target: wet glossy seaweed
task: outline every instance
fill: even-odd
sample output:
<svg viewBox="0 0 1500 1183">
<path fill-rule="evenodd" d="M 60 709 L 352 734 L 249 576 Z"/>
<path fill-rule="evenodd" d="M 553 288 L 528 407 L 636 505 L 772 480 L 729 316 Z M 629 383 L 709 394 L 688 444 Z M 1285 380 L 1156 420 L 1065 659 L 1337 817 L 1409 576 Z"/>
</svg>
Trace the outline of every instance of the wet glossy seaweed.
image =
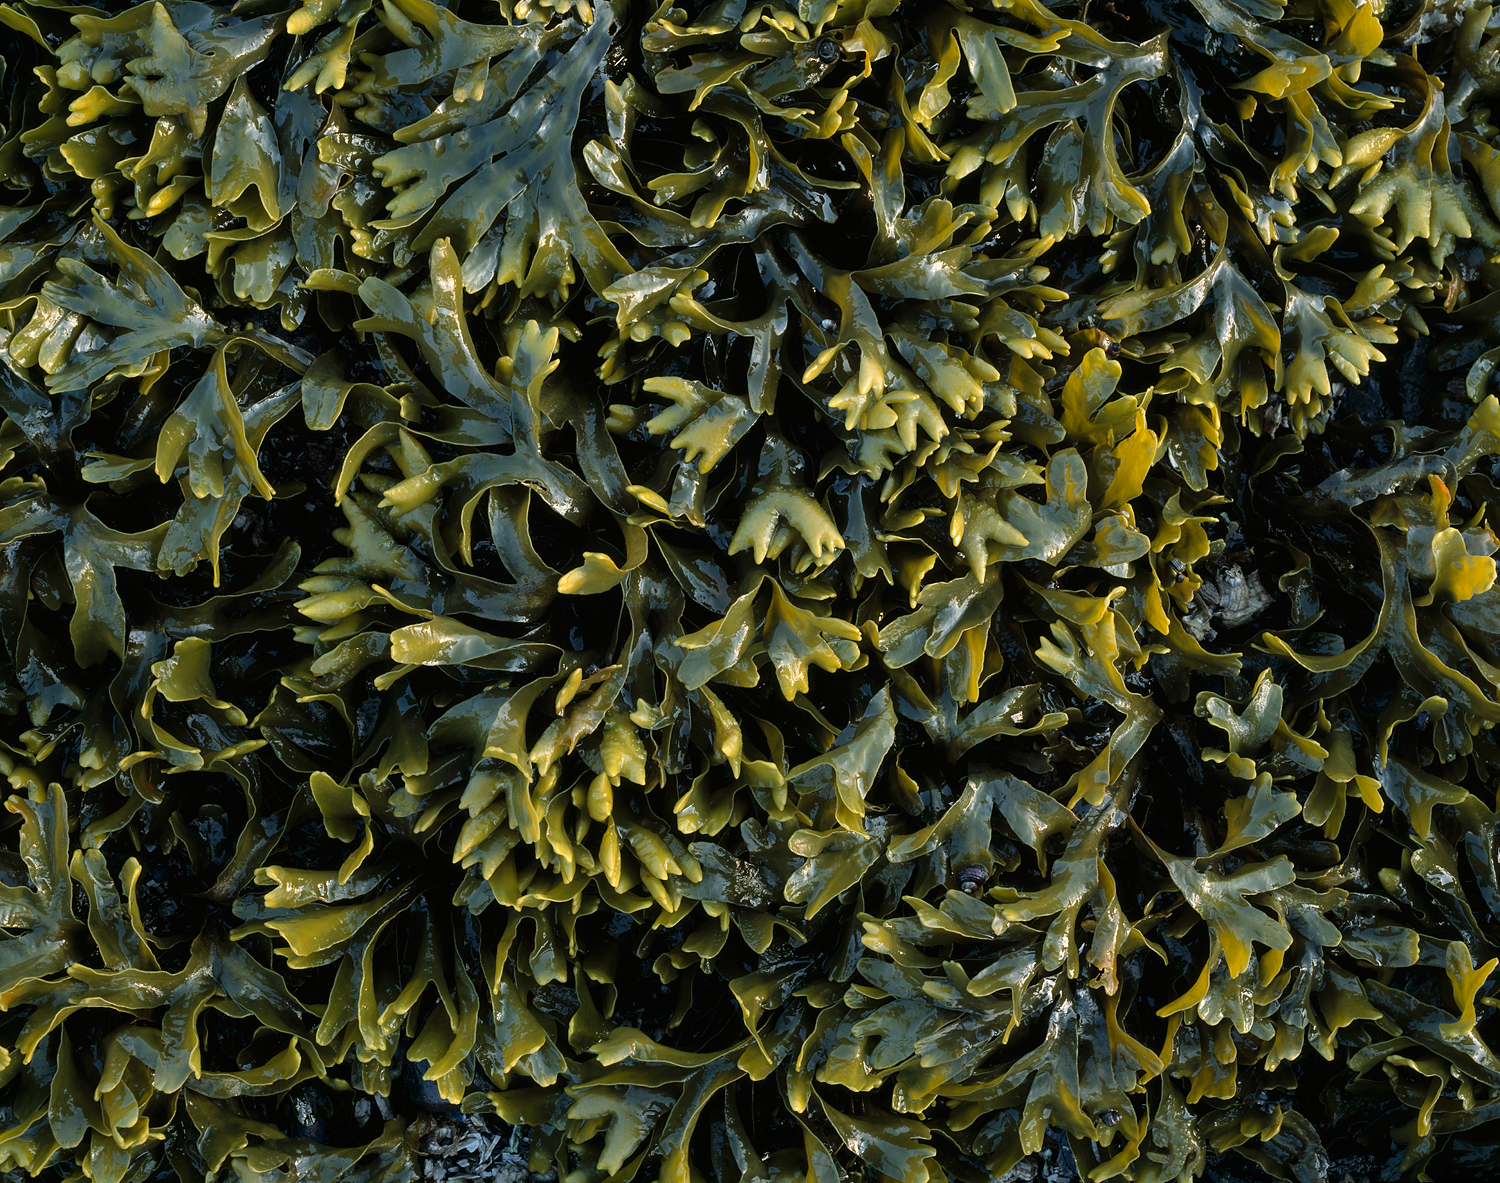
<svg viewBox="0 0 1500 1183">
<path fill-rule="evenodd" d="M 0 107 L 0 767 L 10 784 L 0 836 L 0 1170 L 53 1180 L 418 1178 L 421 1123 L 456 1109 L 526 1127 L 531 1167 L 571 1182 L 996 1178 L 1049 1144 L 1090 1180 L 1192 1181 L 1218 1156 L 1302 1183 L 1359 1154 L 1411 1179 L 1492 1167 L 1500 1084 L 1491 978 L 1499 960 L 1500 609 L 1490 515 L 1500 497 L 1500 274 L 1499 15 L 1459 0 L 1150 0 L 661 5 L 367 0 L 70 6 L 11 0 Z"/>
</svg>

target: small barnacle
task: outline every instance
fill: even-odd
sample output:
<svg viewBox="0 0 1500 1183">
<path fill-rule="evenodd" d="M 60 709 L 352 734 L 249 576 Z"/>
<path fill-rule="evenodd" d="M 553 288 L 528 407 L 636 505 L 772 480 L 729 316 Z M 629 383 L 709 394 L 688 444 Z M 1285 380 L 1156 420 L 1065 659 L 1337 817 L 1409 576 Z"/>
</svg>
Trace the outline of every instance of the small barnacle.
<svg viewBox="0 0 1500 1183">
<path fill-rule="evenodd" d="M 1246 622 L 1269 606 L 1273 597 L 1263 586 L 1259 572 L 1253 572 L 1247 577 L 1238 565 L 1230 565 L 1223 570 L 1219 578 L 1219 594 L 1213 611 L 1226 627 L 1236 627 Z"/>
<path fill-rule="evenodd" d="M 1215 634 L 1213 623 L 1226 628 L 1235 628 L 1246 623 L 1271 605 L 1274 597 L 1262 584 L 1260 573 L 1254 570 L 1247 576 L 1239 564 L 1228 564 L 1220 569 L 1216 577 L 1205 579 L 1194 593 L 1194 612 L 1184 619 L 1184 625 L 1201 640 L 1212 640 Z"/>
</svg>

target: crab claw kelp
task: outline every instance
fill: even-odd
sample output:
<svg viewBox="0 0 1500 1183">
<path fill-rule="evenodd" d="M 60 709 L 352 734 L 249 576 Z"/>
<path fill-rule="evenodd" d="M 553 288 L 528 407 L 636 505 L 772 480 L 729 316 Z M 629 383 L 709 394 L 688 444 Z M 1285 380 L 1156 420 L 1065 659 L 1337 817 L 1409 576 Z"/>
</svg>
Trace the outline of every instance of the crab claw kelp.
<svg viewBox="0 0 1500 1183">
<path fill-rule="evenodd" d="M 532 1170 L 572 1183 L 996 1179 L 1048 1147 L 1091 1182 L 1188 1183 L 1214 1170 L 1312 1182 L 1356 1154 L 1394 1179 L 1496 1173 L 1500 1082 L 1500 801 L 1500 541 L 1500 141 L 1500 12 L 1450 0 L 691 3 L 369 0 L 76 6 L 9 0 L 0 99 L 0 767 L 0 1172 L 55 1181 L 416 1179 L 433 1113 L 513 1124 Z"/>
</svg>

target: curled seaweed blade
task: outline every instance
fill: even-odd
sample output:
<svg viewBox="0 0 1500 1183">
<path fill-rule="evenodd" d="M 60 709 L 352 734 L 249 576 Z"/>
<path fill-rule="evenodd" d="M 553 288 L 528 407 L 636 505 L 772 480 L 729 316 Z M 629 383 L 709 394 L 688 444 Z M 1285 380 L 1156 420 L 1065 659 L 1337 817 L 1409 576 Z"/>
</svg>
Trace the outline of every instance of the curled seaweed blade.
<svg viewBox="0 0 1500 1183">
<path fill-rule="evenodd" d="M 52 303 L 118 331 L 93 351 L 84 351 L 48 377 L 49 388 L 56 390 L 90 385 L 112 374 L 141 374 L 147 362 L 163 350 L 186 346 L 197 348 L 218 343 L 223 334 L 205 311 L 183 292 L 167 271 L 147 254 L 125 243 L 107 224 L 95 222 L 119 274 L 113 282 L 80 260 L 63 259 L 58 262 L 59 277 L 44 284 L 44 293 Z"/>
</svg>

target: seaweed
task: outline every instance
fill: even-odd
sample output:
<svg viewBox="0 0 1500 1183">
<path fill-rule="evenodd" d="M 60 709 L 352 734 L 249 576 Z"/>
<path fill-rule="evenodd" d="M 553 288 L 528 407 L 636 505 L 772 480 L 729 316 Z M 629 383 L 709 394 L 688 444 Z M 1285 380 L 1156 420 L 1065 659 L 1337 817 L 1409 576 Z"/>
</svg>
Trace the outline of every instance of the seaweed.
<svg viewBox="0 0 1500 1183">
<path fill-rule="evenodd" d="M 1495 1161 L 1486 1126 L 1500 1111 L 1493 976 L 1500 963 L 1498 581 L 1500 146 L 1491 113 L 1500 18 L 1488 4 L 1225 0 L 634 4 L 308 0 L 291 9 L 164 0 L 106 9 L 12 0 L 0 98 L 0 772 L 0 1171 L 49 1180 L 418 1179 L 434 1112 L 518 1127 L 528 1168 L 573 1182 L 998 1178 L 1051 1147 L 1089 1181 L 1187 1182 L 1231 1169 L 1308 1181 L 1361 1154 L 1392 1178 L 1440 1177 Z"/>
</svg>

